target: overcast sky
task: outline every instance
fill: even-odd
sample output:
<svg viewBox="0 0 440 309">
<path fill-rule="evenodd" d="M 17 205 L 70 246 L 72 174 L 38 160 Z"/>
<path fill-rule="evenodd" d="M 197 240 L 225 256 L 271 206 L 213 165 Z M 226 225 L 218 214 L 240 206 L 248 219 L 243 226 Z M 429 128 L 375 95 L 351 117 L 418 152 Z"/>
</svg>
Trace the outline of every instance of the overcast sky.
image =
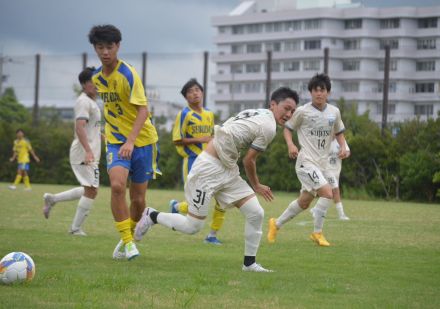
<svg viewBox="0 0 440 309">
<path fill-rule="evenodd" d="M 3 87 L 12 86 L 23 103 L 30 106 L 33 102 L 35 67 L 34 55 L 38 53 L 42 54 L 40 100 L 47 105 L 70 106 L 75 98 L 72 88 L 81 65 L 80 53 L 87 52 L 89 56 L 89 64 L 98 65 L 92 46 L 88 43 L 87 36 L 88 32 L 93 25 L 111 23 L 120 28 L 123 37 L 120 52 L 125 59 L 140 71 L 141 67 L 140 53 L 146 50 L 149 54 L 148 60 L 147 85 L 159 91 L 162 99 L 182 102 L 179 92 L 181 85 L 192 76 L 202 80 L 204 50 L 215 51 L 213 43 L 214 30 L 211 24 L 211 17 L 228 14 L 239 4 L 240 0 L 0 0 L 0 54 L 10 56 L 10 61 L 4 61 L 3 71 L 8 77 Z M 440 0 L 362 0 L 363 5 L 376 7 L 408 5 L 413 6 L 440 5 Z M 210 75 L 214 69 L 210 64 Z"/>
</svg>

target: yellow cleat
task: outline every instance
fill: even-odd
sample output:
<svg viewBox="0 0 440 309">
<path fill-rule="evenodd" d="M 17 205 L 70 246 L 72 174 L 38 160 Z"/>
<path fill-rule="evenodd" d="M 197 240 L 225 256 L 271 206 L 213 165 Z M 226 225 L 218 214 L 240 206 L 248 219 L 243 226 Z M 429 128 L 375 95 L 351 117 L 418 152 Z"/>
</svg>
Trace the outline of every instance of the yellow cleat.
<svg viewBox="0 0 440 309">
<path fill-rule="evenodd" d="M 330 246 L 330 244 L 325 238 L 322 233 L 316 232 L 315 232 L 310 235 L 311 240 L 315 242 L 320 246 L 324 246 L 326 247 Z"/>
<path fill-rule="evenodd" d="M 278 229 L 276 225 L 276 221 L 275 218 L 270 218 L 269 221 L 269 227 L 267 237 L 269 243 L 273 243 L 276 241 L 276 237 L 277 235 Z"/>
</svg>

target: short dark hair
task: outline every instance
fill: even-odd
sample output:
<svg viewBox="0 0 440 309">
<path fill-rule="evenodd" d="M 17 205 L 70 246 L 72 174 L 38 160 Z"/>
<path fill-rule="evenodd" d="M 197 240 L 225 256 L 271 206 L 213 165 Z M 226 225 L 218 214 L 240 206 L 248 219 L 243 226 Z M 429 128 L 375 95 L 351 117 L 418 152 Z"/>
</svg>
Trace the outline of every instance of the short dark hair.
<svg viewBox="0 0 440 309">
<path fill-rule="evenodd" d="M 183 86 L 181 90 L 181 94 L 186 98 L 186 94 L 189 89 L 194 86 L 197 86 L 202 92 L 204 91 L 203 87 L 195 78 L 191 78 L 190 80 L 186 82 L 184 86 Z"/>
<path fill-rule="evenodd" d="M 87 67 L 79 73 L 78 78 L 80 84 L 82 85 L 86 83 L 87 81 L 91 81 L 93 74 L 93 73 L 95 70 L 95 68 L 93 67 Z"/>
<path fill-rule="evenodd" d="M 316 75 L 311 78 L 308 84 L 308 88 L 309 92 L 310 92 L 318 87 L 325 89 L 329 92 L 330 92 L 331 88 L 331 84 L 329 76 L 324 73 L 319 74 L 318 72 Z"/>
<path fill-rule="evenodd" d="M 112 25 L 97 25 L 93 27 L 92 28 L 88 34 L 89 42 L 94 45 L 95 45 L 99 43 L 119 43 L 122 39 L 121 33 L 119 29 Z"/>
<path fill-rule="evenodd" d="M 287 87 L 280 87 L 273 92 L 271 96 L 271 101 L 275 101 L 277 104 L 286 99 L 289 98 L 293 99 L 297 105 L 299 102 L 299 96 L 297 92 Z"/>
<path fill-rule="evenodd" d="M 16 130 L 16 134 L 20 132 L 23 132 L 21 133 L 25 134 L 24 130 L 20 128 L 19 128 Z"/>
</svg>

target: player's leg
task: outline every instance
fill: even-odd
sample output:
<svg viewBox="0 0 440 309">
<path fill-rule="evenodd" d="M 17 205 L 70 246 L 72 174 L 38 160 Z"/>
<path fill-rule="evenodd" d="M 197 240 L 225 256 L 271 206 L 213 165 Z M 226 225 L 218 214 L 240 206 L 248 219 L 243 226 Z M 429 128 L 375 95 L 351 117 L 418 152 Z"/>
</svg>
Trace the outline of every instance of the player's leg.
<svg viewBox="0 0 440 309">
<path fill-rule="evenodd" d="M 333 200 L 336 205 L 336 210 L 338 214 L 339 219 L 342 220 L 350 220 L 348 216 L 347 217 L 344 211 L 343 205 L 341 199 L 339 186 L 338 188 L 333 189 Z"/>
<path fill-rule="evenodd" d="M 210 227 L 210 232 L 205 239 L 205 242 L 217 245 L 221 245 L 223 243 L 217 238 L 217 234 L 218 230 L 220 230 L 223 225 L 225 217 L 225 210 L 221 208 L 221 207 L 217 201 L 214 208 L 213 215 Z"/>
<path fill-rule="evenodd" d="M 27 164 L 24 164 L 24 170 L 23 168 L 22 172 L 23 181 L 25 185 L 25 190 L 29 191 L 31 188 L 30 178 L 28 174 L 29 168 L 29 163 L 25 163 Z"/>
<path fill-rule="evenodd" d="M 129 189 L 130 191 L 130 228 L 133 235 L 137 222 L 139 221 L 146 206 L 146 193 L 148 186 L 148 181 L 141 183 L 136 183 L 131 181 Z"/>
<path fill-rule="evenodd" d="M 332 193 L 332 189 L 329 184 L 325 184 L 325 185 L 318 189 L 317 192 L 319 198 L 316 204 L 314 214 L 314 232 L 310 235 L 311 239 L 321 246 L 328 246 L 330 245 L 323 235 L 322 230 L 326 214 L 328 209 L 331 205 L 333 196 Z"/>
<path fill-rule="evenodd" d="M 93 206 L 94 200 L 96 197 L 98 188 L 93 187 L 84 187 L 84 195 L 80 197 L 75 215 L 71 226 L 70 233 L 73 235 L 86 236 L 86 233 L 82 229 L 82 225 L 90 212 Z"/>
<path fill-rule="evenodd" d="M 17 173 L 15 179 L 12 185 L 9 186 L 9 189 L 14 190 L 15 190 L 17 185 L 22 181 L 23 175 L 22 177 L 22 172 L 21 163 L 18 164 Z"/>
</svg>

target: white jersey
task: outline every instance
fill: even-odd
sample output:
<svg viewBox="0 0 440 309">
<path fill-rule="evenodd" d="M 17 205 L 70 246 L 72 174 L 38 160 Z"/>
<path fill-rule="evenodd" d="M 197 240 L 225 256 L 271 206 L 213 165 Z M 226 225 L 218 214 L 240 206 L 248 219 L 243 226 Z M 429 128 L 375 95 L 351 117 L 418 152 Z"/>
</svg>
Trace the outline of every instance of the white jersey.
<svg viewBox="0 0 440 309">
<path fill-rule="evenodd" d="M 77 99 L 74 110 L 75 120 L 87 120 L 86 131 L 88 142 L 95 158 L 95 162 L 99 162 L 101 151 L 101 138 L 100 134 L 101 130 L 101 112 L 96 102 L 83 92 Z M 80 164 L 84 162 L 85 156 L 85 151 L 79 140 L 75 130 L 74 139 L 70 148 L 70 164 Z"/>
<path fill-rule="evenodd" d="M 338 174 L 340 173 L 342 166 L 342 161 L 338 156 L 340 151 L 340 147 L 339 144 L 335 138 L 331 143 L 329 157 L 329 169 L 336 172 Z M 346 151 L 349 152 L 350 150 L 348 145 L 346 141 L 345 142 Z"/>
<path fill-rule="evenodd" d="M 327 104 L 322 111 L 317 108 L 310 102 L 297 108 L 292 117 L 285 125 L 288 129 L 297 131 L 300 149 L 296 164 L 299 166 L 304 163 L 311 163 L 324 170 L 328 167 L 328 159 L 330 151 L 330 145 L 333 138 L 336 134 L 342 133 L 345 129 L 344 125 L 342 121 L 339 109 L 333 105 Z"/>
<path fill-rule="evenodd" d="M 229 168 L 233 168 L 236 164 L 240 155 L 240 151 L 250 148 L 253 148 L 259 151 L 265 151 L 267 147 L 276 135 L 276 122 L 272 111 L 265 109 L 249 109 L 241 112 L 234 117 L 230 118 L 220 126 L 216 125 L 214 129 L 214 137 L 213 144 L 222 163 Z"/>
</svg>

